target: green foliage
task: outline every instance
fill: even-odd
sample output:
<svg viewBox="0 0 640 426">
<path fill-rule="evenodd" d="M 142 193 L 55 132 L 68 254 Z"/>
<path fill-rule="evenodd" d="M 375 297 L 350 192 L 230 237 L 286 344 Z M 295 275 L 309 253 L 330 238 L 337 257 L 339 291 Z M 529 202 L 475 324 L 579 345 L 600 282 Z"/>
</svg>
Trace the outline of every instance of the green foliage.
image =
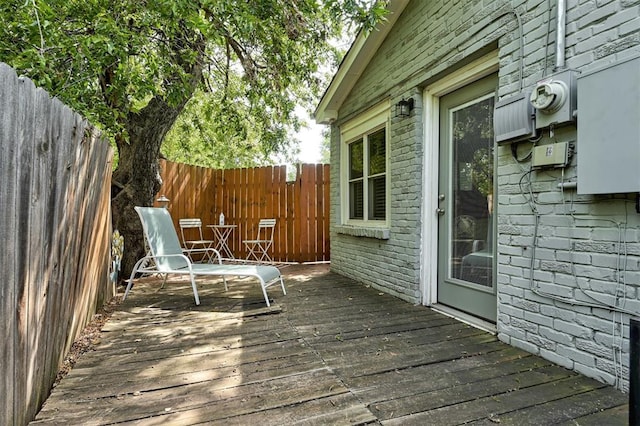
<svg viewBox="0 0 640 426">
<path fill-rule="evenodd" d="M 453 132 L 454 141 L 456 145 L 458 160 L 461 164 L 465 164 L 463 172 L 470 177 L 474 187 L 485 196 L 493 192 L 493 169 L 494 165 L 493 146 L 493 114 L 494 102 L 493 98 L 488 98 L 469 107 L 458 110 L 454 113 L 455 117 Z"/>
<path fill-rule="evenodd" d="M 128 142 L 134 115 L 149 111 L 150 102 L 155 98 L 169 106 L 180 109 L 191 99 L 162 151 L 173 160 L 185 159 L 222 166 L 264 161 L 271 153 L 286 151 L 289 135 L 299 124 L 293 112 L 296 104 L 313 104 L 325 82 L 319 66 L 335 62 L 337 54 L 327 41 L 339 37 L 349 25 L 371 27 L 384 16 L 386 3 L 361 0 L 290 0 L 260 0 L 252 1 L 218 0 L 19 0 L 0 3 L 0 58 L 82 114 L 112 137 L 123 155 L 122 145 Z"/>
<path fill-rule="evenodd" d="M 79 1 L 48 1 L 16 2 L 1 7 L 2 29 L 0 33 L 0 57 L 19 71 L 78 111 L 112 135 L 126 131 L 127 114 L 140 108 L 154 95 L 160 94 L 169 101 L 179 99 L 184 88 L 175 81 L 166 81 L 168 75 L 180 80 L 184 73 L 181 63 L 171 59 L 176 53 L 167 47 L 158 31 L 159 22 L 165 22 L 165 35 L 179 35 L 181 31 L 177 11 L 164 7 L 159 1 L 154 9 L 144 7 L 143 2 L 117 1 L 104 2 L 95 0 Z"/>
<path fill-rule="evenodd" d="M 261 132 L 269 123 L 255 123 L 260 117 L 252 117 L 244 104 L 226 105 L 217 100 L 214 93 L 205 93 L 199 90 L 189 102 L 171 130 L 167 135 L 163 144 L 162 152 L 165 157 L 173 161 L 213 168 L 227 168 L 250 167 L 269 164 L 271 152 L 261 143 L 262 137 Z"/>
<path fill-rule="evenodd" d="M 330 164 L 330 145 L 331 139 L 330 127 L 326 126 L 322 131 L 321 157 L 320 162 L 324 164 Z"/>
<path fill-rule="evenodd" d="M 486 147 L 477 150 L 474 155 L 471 167 L 472 178 L 476 189 L 485 196 L 493 193 L 493 149 L 490 147 Z"/>
<path fill-rule="evenodd" d="M 114 172 L 111 202 L 113 225 L 124 236 L 127 250 L 123 259 L 123 275 L 129 274 L 136 260 L 145 253 L 133 205 L 151 205 L 160 186 L 157 160 L 163 142 L 171 127 L 177 124 L 164 150 L 169 158 L 207 165 L 230 166 L 262 161 L 275 153 L 286 152 L 290 133 L 299 125 L 294 110 L 295 106 L 313 103 L 323 83 L 320 64 L 335 62 L 336 54 L 327 41 L 340 38 L 345 21 L 370 26 L 382 16 L 384 9 L 377 6 L 368 11 L 369 1 L 361 0 L 5 0 L 0 3 L 0 59 L 79 112 L 111 137 L 117 149 L 118 165 Z"/>
</svg>

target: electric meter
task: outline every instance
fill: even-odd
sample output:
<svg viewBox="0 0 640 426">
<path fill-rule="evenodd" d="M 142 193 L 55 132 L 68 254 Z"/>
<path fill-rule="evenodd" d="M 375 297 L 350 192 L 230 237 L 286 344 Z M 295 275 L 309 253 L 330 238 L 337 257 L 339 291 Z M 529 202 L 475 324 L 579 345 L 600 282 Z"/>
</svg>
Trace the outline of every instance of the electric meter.
<svg viewBox="0 0 640 426">
<path fill-rule="evenodd" d="M 552 126 L 558 126 L 572 124 L 576 122 L 576 78 L 577 72 L 572 70 L 566 70 L 550 76 L 536 83 L 531 92 L 529 99 L 530 104 L 535 110 L 535 128 L 540 129 Z"/>
<path fill-rule="evenodd" d="M 532 92 L 530 98 L 530 102 L 535 109 L 547 114 L 558 111 L 566 101 L 568 89 L 565 83 L 561 81 L 551 80 L 552 81 L 538 83 Z"/>
</svg>

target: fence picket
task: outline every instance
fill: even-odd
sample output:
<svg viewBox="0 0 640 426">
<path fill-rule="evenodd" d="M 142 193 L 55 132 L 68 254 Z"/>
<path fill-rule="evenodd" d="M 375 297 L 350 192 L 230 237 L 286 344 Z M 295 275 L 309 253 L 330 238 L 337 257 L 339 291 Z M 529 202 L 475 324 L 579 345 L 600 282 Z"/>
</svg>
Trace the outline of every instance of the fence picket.
<svg viewBox="0 0 640 426">
<path fill-rule="evenodd" d="M 323 233 L 323 221 L 320 212 L 323 211 L 324 203 L 323 192 L 322 187 L 324 183 L 323 178 L 323 164 L 316 164 L 315 167 L 315 185 L 314 185 L 316 205 L 315 206 L 314 216 L 316 238 L 315 245 L 315 251 L 317 252 L 321 250 L 323 251 L 324 246 L 323 242 L 325 237 Z"/>
<path fill-rule="evenodd" d="M 324 203 L 322 212 L 323 232 L 324 237 L 323 240 L 323 249 L 324 257 L 322 260 L 328 261 L 330 258 L 330 164 L 324 164 L 323 167 L 323 191 L 322 189 Z"/>
<path fill-rule="evenodd" d="M 109 266 L 111 231 L 110 193 L 112 152 L 108 144 L 89 123 L 62 103 L 34 85 L 29 79 L 21 78 L 6 64 L 0 63 L 0 194 L 4 219 L 0 223 L 0 237 L 4 243 L 0 254 L 0 276 L 2 283 L 0 302 L 0 339 L 5 349 L 0 356 L 0 424 L 26 424 L 33 420 L 50 390 L 60 366 L 72 343 L 99 307 L 115 294 L 115 288 L 109 281 Z"/>
<path fill-rule="evenodd" d="M 219 170 L 208 169 L 161 160 L 163 184 L 158 194 L 167 196 L 170 200 L 169 209 L 178 230 L 178 219 L 185 217 L 200 217 L 205 225 L 217 223 L 220 212 L 225 214 L 225 222 L 239 225 L 231 236 L 229 244 L 236 258 L 244 258 L 246 254 L 242 240 L 255 237 L 258 221 L 262 218 L 273 218 L 277 219 L 272 256 L 275 261 L 303 262 L 329 260 L 328 226 L 329 216 L 329 165 L 298 165 L 296 182 L 287 182 L 286 166 L 270 166 L 266 167 Z M 207 237 L 212 236 L 211 231 L 207 227 Z"/>
</svg>

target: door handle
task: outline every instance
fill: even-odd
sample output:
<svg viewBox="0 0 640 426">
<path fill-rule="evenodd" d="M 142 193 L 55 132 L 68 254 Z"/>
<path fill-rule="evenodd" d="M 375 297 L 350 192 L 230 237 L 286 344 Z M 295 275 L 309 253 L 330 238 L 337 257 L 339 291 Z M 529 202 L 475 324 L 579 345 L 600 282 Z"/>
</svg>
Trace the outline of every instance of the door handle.
<svg viewBox="0 0 640 426">
<path fill-rule="evenodd" d="M 438 208 L 435 210 L 438 215 L 441 216 L 445 214 L 445 209 L 439 208 Z"/>
</svg>

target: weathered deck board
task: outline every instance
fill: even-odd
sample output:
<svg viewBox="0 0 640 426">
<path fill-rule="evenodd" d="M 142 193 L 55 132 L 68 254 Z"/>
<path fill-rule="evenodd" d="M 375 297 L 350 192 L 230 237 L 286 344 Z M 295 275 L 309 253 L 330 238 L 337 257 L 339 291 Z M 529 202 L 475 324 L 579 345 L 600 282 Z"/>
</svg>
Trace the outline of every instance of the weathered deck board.
<svg viewBox="0 0 640 426">
<path fill-rule="evenodd" d="M 311 424 L 497 424 L 574 424 L 626 424 L 628 413 L 626 394 L 498 341 L 496 337 L 425 308 L 409 304 L 327 271 L 327 266 L 292 266 L 284 269 L 288 294 L 284 297 L 276 287 L 268 290 L 274 306 L 266 308 L 258 285 L 248 280 L 232 281 L 228 293 L 219 281 L 199 282 L 202 305 L 195 306 L 188 282 L 172 281 L 163 289 L 155 282 L 139 283 L 104 328 L 96 351 L 84 355 L 68 376 L 55 388 L 33 424 L 174 424 L 277 425 L 298 423 Z"/>
<path fill-rule="evenodd" d="M 422 411 L 405 416 L 397 417 L 382 423 L 386 425 L 416 425 L 435 424 L 439 425 L 468 423 L 475 420 L 488 419 L 495 423 L 501 422 L 500 415 L 506 412 L 511 412 L 537 406 L 549 401 L 558 400 L 581 394 L 585 399 L 589 397 L 592 390 L 604 387 L 603 385 L 581 376 L 577 376 L 549 382 L 543 382 L 515 390 L 508 390 L 489 396 L 464 401 Z M 512 424 L 519 424 L 526 422 L 537 424 L 552 424 L 557 421 L 557 417 L 545 422 L 544 418 L 547 413 L 537 412 L 532 420 L 530 416 L 517 413 Z M 566 418 L 563 411 L 560 418 Z M 566 404 L 572 403 L 566 400 Z M 567 413 L 571 409 L 567 407 Z M 474 394 L 470 393 L 466 397 Z"/>
<path fill-rule="evenodd" d="M 587 405 L 587 410 L 593 413 L 584 416 L 570 419 L 557 424 L 559 425 L 566 426 L 570 425 L 591 426 L 600 426 L 604 425 L 611 426 L 626 426 L 628 423 L 628 406 L 624 405 L 617 405 L 616 401 L 611 401 L 612 408 L 596 410 L 587 402 L 583 400 L 580 405 Z M 608 391 L 606 397 L 608 399 L 615 399 L 615 397 L 612 398 Z"/>
<path fill-rule="evenodd" d="M 345 381 L 347 385 L 358 395 L 372 404 L 381 403 L 377 405 L 377 409 L 381 410 L 384 403 L 416 395 L 424 396 L 425 393 L 443 390 L 450 391 L 452 387 L 464 385 L 472 381 L 485 380 L 496 377 L 496 363 L 500 362 L 500 377 L 513 374 L 525 373 L 530 370 L 551 364 L 532 356 L 524 357 L 520 354 L 511 355 L 506 351 L 492 352 L 493 356 L 481 357 L 473 357 L 455 360 L 407 369 L 400 371 L 389 372 L 373 376 L 363 376 Z M 426 376 L 430 380 L 425 380 Z"/>
<path fill-rule="evenodd" d="M 464 382 L 458 385 L 441 387 L 429 392 L 419 393 L 375 404 L 372 408 L 374 413 L 384 421 L 394 417 L 409 416 L 415 413 L 430 412 L 441 409 L 446 412 L 449 408 L 465 404 L 471 405 L 480 398 L 492 397 L 495 401 L 497 395 L 503 395 L 517 390 L 559 381 L 572 376 L 567 370 L 554 366 L 547 366 L 540 369 L 526 369 L 511 375 L 501 375 L 501 371 L 489 378 L 481 374 L 472 371 L 464 378 Z M 451 414 L 447 412 L 438 422 L 452 418 Z M 476 419 L 472 418 L 462 418 L 460 422 Z M 472 410 L 466 409 L 464 415 L 469 415 Z M 484 404 L 478 408 L 485 409 Z"/>
<path fill-rule="evenodd" d="M 625 408 L 619 405 L 619 396 L 611 394 L 610 389 L 603 387 L 586 393 L 548 402 L 511 413 L 494 416 L 493 421 L 486 419 L 472 424 L 476 425 L 485 424 L 495 424 L 495 420 L 499 419 L 502 424 L 536 425 L 557 423 L 558 419 L 566 418 L 566 424 L 585 426 L 589 425 L 610 426 L 627 424 L 627 412 Z M 606 412 L 611 407 L 615 407 L 611 410 L 624 410 L 624 412 Z"/>
</svg>

